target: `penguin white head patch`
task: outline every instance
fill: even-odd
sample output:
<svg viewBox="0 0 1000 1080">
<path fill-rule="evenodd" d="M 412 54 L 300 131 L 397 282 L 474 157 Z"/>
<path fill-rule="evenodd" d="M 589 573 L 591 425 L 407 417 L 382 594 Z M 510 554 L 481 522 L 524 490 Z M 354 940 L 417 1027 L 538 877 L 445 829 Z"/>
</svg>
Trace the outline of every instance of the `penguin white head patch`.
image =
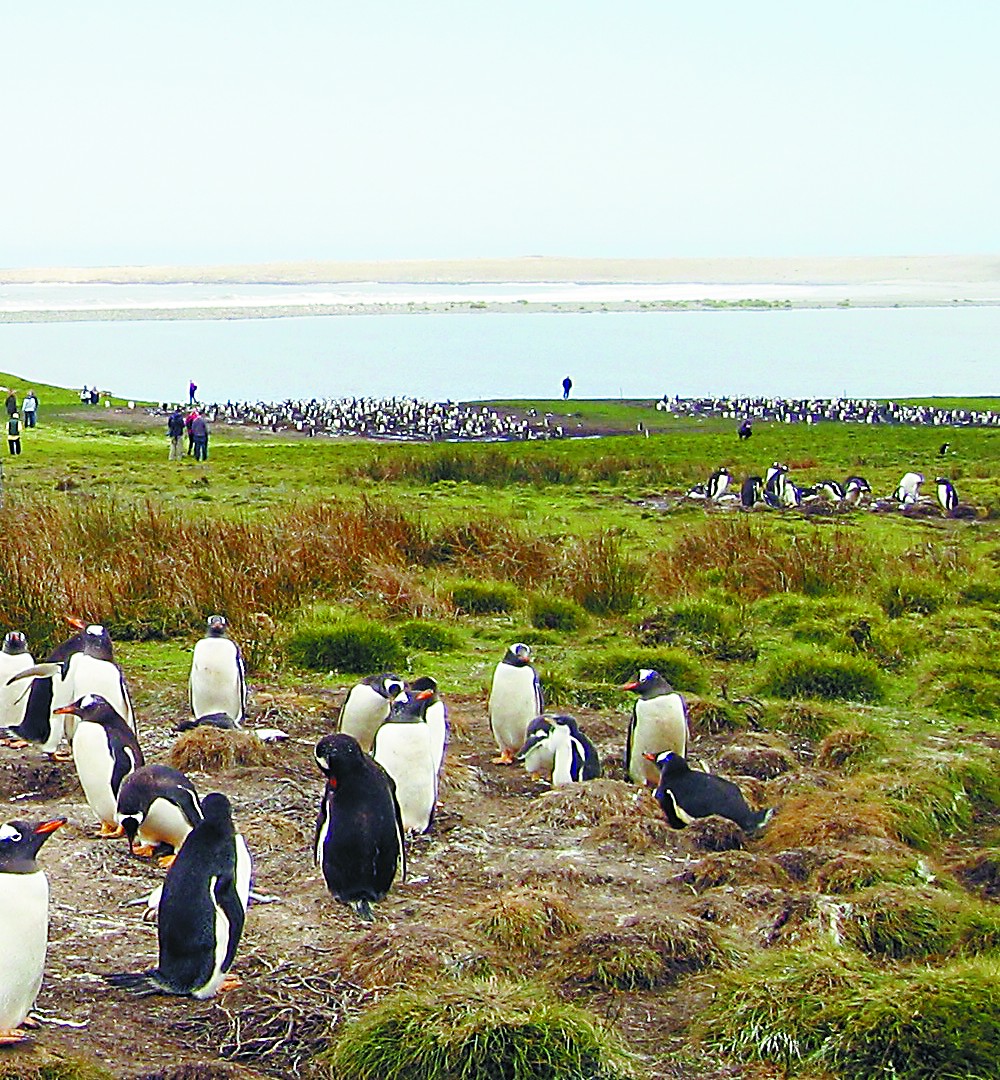
<svg viewBox="0 0 1000 1080">
<path fill-rule="evenodd" d="M 99 695 L 93 694 L 85 694 L 77 703 L 80 708 L 85 709 L 93 705 L 102 704 L 106 703 L 105 699 Z"/>
<path fill-rule="evenodd" d="M 99 624 L 91 624 L 86 627 L 85 632 L 90 635 L 101 637 L 105 634 L 105 629 L 103 625 Z"/>
<path fill-rule="evenodd" d="M 652 669 L 639 669 L 639 681 L 641 682 L 645 681 L 657 673 Z"/>
<path fill-rule="evenodd" d="M 511 646 L 511 652 L 520 659 L 527 659 L 530 655 L 530 650 L 529 646 L 523 643 L 516 643 Z"/>
<path fill-rule="evenodd" d="M 0 842 L 18 842 L 22 839 L 22 835 L 15 827 L 8 823 L 5 823 L 0 826 Z"/>
</svg>

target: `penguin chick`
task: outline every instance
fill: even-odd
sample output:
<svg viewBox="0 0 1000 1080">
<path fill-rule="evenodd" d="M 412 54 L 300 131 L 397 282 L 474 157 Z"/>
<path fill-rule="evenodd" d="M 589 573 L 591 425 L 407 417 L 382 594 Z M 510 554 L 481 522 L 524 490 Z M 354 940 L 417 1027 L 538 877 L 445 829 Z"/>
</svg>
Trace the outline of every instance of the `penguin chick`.
<svg viewBox="0 0 1000 1080">
<path fill-rule="evenodd" d="M 530 721 L 524 745 L 517 754 L 517 760 L 522 761 L 526 770 L 534 775 L 544 777 L 557 786 L 556 775 L 565 776 L 562 765 L 562 761 L 571 761 L 569 768 L 571 781 L 595 779 L 601 775 L 600 759 L 595 749 L 572 716 L 559 714 L 545 714 Z M 558 768 L 557 759 L 561 747 L 564 756 L 569 750 L 570 759 L 563 757 Z M 555 728 L 565 728 L 568 733 L 568 739 L 563 737 Z M 570 782 L 562 779 L 562 783 Z"/>
<path fill-rule="evenodd" d="M 673 689 L 668 681 L 653 669 L 641 669 L 637 680 L 623 685 L 621 689 L 636 691 L 639 696 L 634 705 L 627 733 L 624 763 L 626 774 L 633 783 L 656 787 L 659 781 L 659 770 L 645 755 L 651 753 L 655 756 L 669 750 L 681 756 L 686 755 L 689 736 L 686 702 L 683 695 Z"/>
<path fill-rule="evenodd" d="M 536 672 L 530 662 L 530 647 L 522 643 L 515 643 L 509 647 L 505 655 L 495 668 L 488 703 L 490 725 L 500 753 L 493 764 L 512 764 L 519 749 L 523 746 L 530 721 L 544 712 L 544 704 L 540 683 Z"/>
<path fill-rule="evenodd" d="M 716 815 L 732 820 L 750 836 L 769 820 L 773 810 L 752 811 L 746 803 L 741 791 L 735 783 L 709 773 L 691 769 L 684 757 L 668 751 L 659 755 L 647 754 L 648 760 L 655 761 L 660 771 L 660 779 L 654 795 L 671 826 L 677 829 L 689 825 L 696 819 Z"/>
<path fill-rule="evenodd" d="M 350 690 L 341 708 L 336 730 L 355 737 L 365 752 L 371 752 L 376 731 L 389 715 L 392 703 L 405 688 L 405 681 L 399 676 L 389 672 L 365 677 Z"/>
<path fill-rule="evenodd" d="M 402 819 L 392 779 L 380 765 L 362 751 L 358 741 L 348 734 L 339 733 L 321 738 L 315 749 L 317 763 L 327 780 L 319 810 L 313 844 L 315 862 L 321 866 L 329 891 L 340 902 L 351 907 L 360 918 L 373 921 L 372 904 L 386 897 L 399 867 L 405 880 L 406 866 Z"/>
<path fill-rule="evenodd" d="M 162 993 L 189 996 L 202 1000 L 239 985 L 239 980 L 228 975 L 243 931 L 250 889 L 251 858 L 244 839 L 235 829 L 229 800 L 221 793 L 210 793 L 202 801 L 203 818 L 188 835 L 164 881 L 158 908 L 158 966 L 143 973 L 118 973 L 105 977 L 110 984 L 142 994 Z"/>
<path fill-rule="evenodd" d="M 76 728 L 72 743 L 73 760 L 89 806 L 98 818 L 101 837 L 117 837 L 125 834 L 117 819 L 117 802 L 119 790 L 126 776 L 145 763 L 137 738 L 122 716 L 101 695 L 89 694 L 53 712 L 62 715 L 70 715 L 76 718 Z"/>
<path fill-rule="evenodd" d="M 20 1043 L 28 1036 L 20 1029 L 34 1003 L 41 985 L 47 948 L 49 891 L 47 878 L 36 862 L 37 853 L 50 835 L 66 822 L 65 817 L 36 823 L 18 820 L 0 824 L 0 921 L 4 942 L 3 962 L 0 966 L 0 1046 Z"/>
<path fill-rule="evenodd" d="M 116 818 L 128 839 L 131 852 L 136 855 L 151 856 L 158 845 L 165 844 L 173 848 L 173 854 L 160 859 L 160 865 L 170 867 L 190 831 L 202 820 L 201 808 L 194 784 L 181 771 L 160 764 L 139 767 L 124 779 L 118 791 Z"/>
</svg>

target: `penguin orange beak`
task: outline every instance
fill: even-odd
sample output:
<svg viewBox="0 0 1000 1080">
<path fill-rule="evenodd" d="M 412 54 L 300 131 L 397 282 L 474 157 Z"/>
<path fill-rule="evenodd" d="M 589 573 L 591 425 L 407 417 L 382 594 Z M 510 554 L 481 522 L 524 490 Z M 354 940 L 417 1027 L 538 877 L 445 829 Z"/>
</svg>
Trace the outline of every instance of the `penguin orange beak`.
<svg viewBox="0 0 1000 1080">
<path fill-rule="evenodd" d="M 67 822 L 67 818 L 57 818 L 40 823 L 34 829 L 34 834 L 49 834 L 55 831 Z"/>
<path fill-rule="evenodd" d="M 434 691 L 427 689 L 429 690 L 423 690 L 413 695 L 415 700 L 422 701 L 427 699 L 433 696 Z"/>
<path fill-rule="evenodd" d="M 80 715 L 80 710 L 75 705 L 71 704 L 52 710 L 53 714 L 61 714 Z"/>
<path fill-rule="evenodd" d="M 65 618 L 68 624 L 79 630 L 85 629 L 88 624 L 87 622 L 80 618 L 75 616 L 66 615 Z"/>
<path fill-rule="evenodd" d="M 657 755 L 647 752 L 642 755 L 648 761 L 656 763 Z"/>
<path fill-rule="evenodd" d="M 626 690 L 634 690 L 639 687 L 639 683 L 634 681 L 625 684 L 621 684 L 617 689 Z"/>
</svg>

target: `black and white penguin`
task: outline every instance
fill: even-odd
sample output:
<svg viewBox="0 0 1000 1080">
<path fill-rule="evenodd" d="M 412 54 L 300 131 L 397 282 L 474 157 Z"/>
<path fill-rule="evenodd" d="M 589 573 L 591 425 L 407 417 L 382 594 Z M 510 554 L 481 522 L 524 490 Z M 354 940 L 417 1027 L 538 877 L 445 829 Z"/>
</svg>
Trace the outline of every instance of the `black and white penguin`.
<svg viewBox="0 0 1000 1080">
<path fill-rule="evenodd" d="M 917 502 L 920 494 L 920 487 L 924 481 L 923 475 L 915 472 L 907 472 L 901 479 L 895 493 L 895 498 L 904 505 L 910 505 Z"/>
<path fill-rule="evenodd" d="M 166 875 L 158 907 L 158 967 L 142 973 L 123 973 L 106 977 L 110 984 L 141 993 L 165 993 L 206 999 L 240 984 L 238 979 L 228 976 L 243 930 L 249 897 L 252 870 L 251 855 L 243 838 L 234 826 L 229 800 L 221 793 L 210 793 L 202 801 L 203 818 L 190 833 Z"/>
<path fill-rule="evenodd" d="M 740 498 L 741 505 L 746 509 L 752 509 L 763 500 L 763 481 L 761 477 L 757 475 L 749 475 L 744 480 L 741 487 Z"/>
<path fill-rule="evenodd" d="M 645 756 L 671 751 L 682 756 L 686 754 L 689 737 L 686 702 L 682 694 L 674 690 L 668 681 L 653 669 L 641 669 L 637 680 L 623 685 L 621 689 L 634 691 L 639 695 L 633 707 L 632 716 L 628 727 L 624 760 L 626 774 L 632 782 L 656 787 L 660 776 L 659 768 Z"/>
<path fill-rule="evenodd" d="M 351 688 L 342 706 L 338 720 L 337 730 L 355 738 L 366 752 L 370 752 L 376 731 L 381 723 L 388 717 L 392 703 L 405 688 L 405 682 L 401 677 L 392 673 L 383 673 L 366 677 Z"/>
<path fill-rule="evenodd" d="M 722 498 L 728 490 L 732 479 L 730 472 L 724 466 L 711 474 L 708 479 L 706 486 L 706 496 L 709 500 L 716 501 Z"/>
<path fill-rule="evenodd" d="M 363 752 L 355 737 L 343 733 L 323 737 L 316 746 L 315 758 L 327 780 L 318 815 L 313 844 L 315 862 L 320 865 L 329 891 L 340 902 L 351 907 L 360 918 L 373 921 L 371 905 L 386 896 L 400 867 L 405 881 L 406 866 L 403 825 L 392 779 L 380 765 Z"/>
<path fill-rule="evenodd" d="M 213 713 L 222 712 L 230 716 L 238 727 L 244 721 L 247 695 L 244 661 L 238 645 L 227 636 L 227 620 L 221 615 L 213 615 L 208 618 L 206 636 L 196 643 L 193 653 L 189 682 L 189 699 L 192 715 L 196 719 Z"/>
<path fill-rule="evenodd" d="M 440 775 L 449 738 L 449 727 L 447 706 L 439 694 L 436 680 L 429 676 L 422 676 L 412 681 L 408 690 L 418 694 L 427 691 L 431 692 L 425 703 L 424 716 L 431 734 L 432 757 L 436 764 L 436 774 Z"/>
<path fill-rule="evenodd" d="M 9 729 L 18 728 L 23 721 L 31 682 L 21 681 L 9 683 L 11 678 L 34 664 L 33 658 L 27 647 L 26 637 L 22 632 L 11 631 L 4 636 L 2 648 L 0 652 L 0 728 Z"/>
<path fill-rule="evenodd" d="M 159 845 L 169 845 L 174 851 L 160 860 L 161 865 L 170 866 L 190 832 L 203 818 L 196 787 L 184 773 L 163 764 L 143 765 L 125 777 L 118 791 L 116 818 L 128 839 L 131 853 L 150 857 Z"/>
<path fill-rule="evenodd" d="M 109 633 L 104 625 L 97 623 L 88 623 L 84 620 L 66 615 L 66 621 L 79 632 L 72 636 L 55 648 L 48 658 L 52 662 L 60 662 L 66 659 L 74 652 L 82 652 L 97 659 L 114 662 L 114 654 L 113 643 Z"/>
<path fill-rule="evenodd" d="M 847 478 L 844 485 L 844 501 L 852 506 L 856 506 L 866 499 L 871 496 L 871 488 L 869 483 L 865 478 L 857 476 L 852 476 Z"/>
<path fill-rule="evenodd" d="M 691 769 L 683 756 L 669 751 L 658 755 L 648 755 L 659 767 L 660 778 L 654 795 L 672 828 L 681 828 L 691 824 L 694 820 L 712 815 L 719 815 L 735 822 L 748 834 L 753 834 L 768 821 L 772 813 L 769 809 L 754 811 L 749 808 L 739 788 L 735 783 L 709 773 Z"/>
<path fill-rule="evenodd" d="M 843 500 L 845 495 L 845 490 L 837 481 L 830 479 L 819 480 L 813 487 L 814 494 L 822 496 L 832 502 L 839 502 Z"/>
<path fill-rule="evenodd" d="M 936 493 L 938 502 L 942 509 L 948 514 L 952 514 L 957 507 L 959 502 L 957 494 L 954 487 L 950 481 L 945 478 L 939 477 L 935 480 L 936 486 Z"/>
<path fill-rule="evenodd" d="M 47 878 L 35 859 L 42 845 L 67 819 L 59 818 L 38 823 L 16 820 L 0 825 L 0 933 L 3 943 L 3 961 L 0 965 L 0 1046 L 20 1043 L 28 1036 L 20 1029 L 35 1001 L 41 985 L 47 948 L 49 891 Z"/>
<path fill-rule="evenodd" d="M 437 800 L 441 753 L 437 730 L 432 732 L 424 713 L 434 693 L 430 688 L 415 692 L 411 689 L 395 698 L 388 719 L 376 730 L 372 753 L 374 760 L 383 767 L 394 782 L 396 798 L 403 827 L 406 832 L 423 833 L 430 829 Z"/>
<path fill-rule="evenodd" d="M 530 647 L 522 643 L 515 643 L 509 647 L 504 657 L 495 669 L 488 701 L 488 712 L 491 728 L 500 753 L 494 764 L 511 764 L 524 743 L 528 724 L 544 712 L 543 694 L 537 674 L 530 662 Z"/>
<path fill-rule="evenodd" d="M 101 837 L 125 835 L 117 819 L 117 803 L 119 790 L 125 778 L 145 762 L 137 737 L 125 720 L 108 701 L 99 695 L 88 694 L 54 712 L 58 714 L 74 716 L 76 723 L 72 744 L 73 761 L 88 804 L 99 820 Z"/>
<path fill-rule="evenodd" d="M 573 716 L 559 714 L 546 714 L 530 722 L 524 744 L 516 757 L 523 762 L 527 771 L 547 779 L 555 786 L 597 778 L 601 775 L 600 759 L 594 746 L 581 730 Z"/>
<path fill-rule="evenodd" d="M 787 507 L 788 467 L 775 462 L 767 471 L 764 484 L 763 499 L 766 505 L 775 508 Z"/>
</svg>

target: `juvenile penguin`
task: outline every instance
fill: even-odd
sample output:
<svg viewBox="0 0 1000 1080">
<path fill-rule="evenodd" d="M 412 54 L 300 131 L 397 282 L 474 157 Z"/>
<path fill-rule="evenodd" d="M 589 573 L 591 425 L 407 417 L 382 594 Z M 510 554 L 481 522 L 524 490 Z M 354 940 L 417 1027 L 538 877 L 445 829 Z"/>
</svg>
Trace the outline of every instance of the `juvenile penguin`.
<svg viewBox="0 0 1000 1080">
<path fill-rule="evenodd" d="M 377 728 L 388 717 L 392 703 L 405 687 L 404 679 L 390 672 L 365 677 L 350 690 L 342 706 L 338 721 L 338 731 L 353 736 L 366 752 L 370 753 Z"/>
<path fill-rule="evenodd" d="M 313 846 L 315 862 L 320 865 L 329 891 L 340 902 L 351 907 L 360 918 L 373 921 L 372 904 L 386 897 L 400 866 L 405 880 L 406 867 L 402 820 L 392 779 L 373 759 L 362 751 L 356 739 L 348 734 L 339 733 L 323 737 L 316 746 L 315 755 L 326 782 L 317 820 Z"/>
<path fill-rule="evenodd" d="M 936 488 L 937 501 L 946 514 L 952 514 L 957 507 L 959 500 L 954 487 L 947 478 L 939 477 L 935 480 Z"/>
<path fill-rule="evenodd" d="M 499 757 L 494 760 L 494 764 L 511 764 L 525 740 L 527 727 L 531 720 L 544 712 L 543 694 L 537 674 L 530 662 L 530 648 L 521 642 L 510 646 L 494 672 L 488 703 L 488 711 L 491 728 L 500 751 Z"/>
<path fill-rule="evenodd" d="M 144 763 L 144 757 L 134 732 L 111 704 L 100 695 L 88 694 L 57 710 L 57 714 L 74 716 L 77 722 L 72 744 L 73 759 L 88 805 L 99 819 L 101 837 L 125 835 L 117 819 L 117 801 L 120 788 L 125 778 Z"/>
<path fill-rule="evenodd" d="M 601 775 L 600 759 L 590 740 L 582 733 L 574 717 L 566 715 L 546 714 L 530 722 L 525 742 L 517 756 L 531 773 L 547 778 L 555 786 L 597 778 Z"/>
<path fill-rule="evenodd" d="M 190 833 L 166 875 L 158 908 L 158 967 L 145 972 L 116 974 L 106 977 L 110 984 L 141 993 L 165 993 L 206 999 L 240 984 L 238 979 L 227 977 L 242 935 L 249 896 L 252 867 L 250 853 L 242 836 L 235 829 L 229 800 L 221 793 L 210 793 L 202 801 L 203 818 Z"/>
<path fill-rule="evenodd" d="M 28 1037 L 20 1029 L 35 1001 L 41 985 L 47 948 L 49 890 L 47 877 L 36 862 L 37 853 L 49 836 L 65 822 L 65 817 L 36 823 L 17 820 L 0 825 L 0 929 L 3 941 L 3 961 L 0 965 L 0 1045 L 16 1044 Z"/>
<path fill-rule="evenodd" d="M 751 811 L 738 786 L 730 781 L 706 772 L 691 770 L 683 756 L 668 751 L 657 755 L 647 755 L 648 759 L 656 763 L 660 772 L 660 778 L 654 795 L 672 828 L 681 828 L 692 823 L 695 819 L 718 815 L 733 821 L 748 834 L 753 834 L 769 820 L 772 810 Z"/>
<path fill-rule="evenodd" d="M 653 669 L 641 669 L 637 680 L 623 685 L 621 689 L 636 691 L 639 696 L 635 702 L 627 732 L 625 755 L 625 772 L 632 782 L 655 787 L 660 778 L 659 768 L 644 756 L 651 753 L 655 756 L 668 750 L 682 756 L 686 754 L 689 737 L 686 702 L 682 694 L 673 690 L 669 682 Z"/>
<path fill-rule="evenodd" d="M 193 653 L 189 682 L 189 699 L 192 715 L 196 719 L 209 714 L 221 712 L 231 717 L 238 727 L 245 718 L 247 692 L 244 661 L 238 645 L 227 637 L 227 620 L 221 615 L 213 615 L 208 618 L 206 636 L 196 643 Z"/>
<path fill-rule="evenodd" d="M 190 832 L 203 819 L 196 788 L 184 773 L 163 764 L 143 765 L 125 777 L 118 791 L 116 818 L 128 839 L 132 854 L 151 856 L 158 845 L 165 844 L 173 847 L 173 854 L 160 859 L 160 865 L 170 866 Z"/>
<path fill-rule="evenodd" d="M 35 663 L 27 647 L 25 634 L 15 631 L 11 631 L 5 635 L 0 653 L 0 728 L 15 729 L 23 722 L 31 682 L 21 680 L 12 684 L 7 681 Z"/>
<path fill-rule="evenodd" d="M 385 769 L 393 781 L 402 824 L 405 831 L 423 833 L 430 829 L 437 799 L 441 747 L 437 731 L 433 732 L 424 715 L 434 690 L 426 689 L 415 692 L 411 689 L 398 696 L 394 701 L 388 719 L 376 730 L 372 753 L 374 760 Z"/>
</svg>

